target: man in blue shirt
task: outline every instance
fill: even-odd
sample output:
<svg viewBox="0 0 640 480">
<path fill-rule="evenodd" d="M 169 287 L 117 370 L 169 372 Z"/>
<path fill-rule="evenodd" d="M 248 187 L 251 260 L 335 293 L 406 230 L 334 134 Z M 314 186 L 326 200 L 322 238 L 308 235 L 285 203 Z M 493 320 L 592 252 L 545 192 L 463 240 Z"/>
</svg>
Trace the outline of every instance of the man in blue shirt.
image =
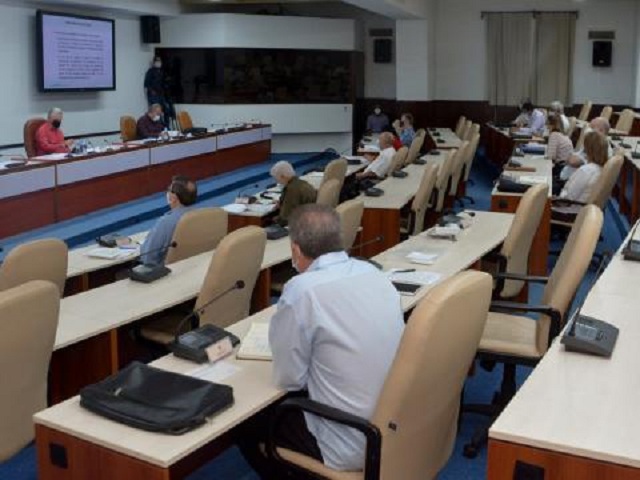
<svg viewBox="0 0 640 480">
<path fill-rule="evenodd" d="M 300 273 L 286 284 L 270 323 L 269 340 L 272 351 L 274 383 L 280 388 L 290 392 L 307 391 L 310 399 L 369 420 L 373 415 L 385 380 L 396 353 L 404 328 L 400 296 L 385 274 L 366 262 L 350 258 L 343 248 L 340 220 L 334 209 L 314 203 L 297 208 L 290 219 L 289 228 L 294 268 Z M 312 457 L 337 470 L 357 470 L 363 468 L 366 442 L 362 434 L 350 428 L 307 414 L 292 414 L 282 421 L 275 433 L 275 444 Z M 264 466 L 257 465 L 263 475 Z"/>
<path fill-rule="evenodd" d="M 383 113 L 381 108 L 379 105 L 375 105 L 373 112 L 367 118 L 367 122 L 366 131 L 371 133 L 378 134 L 384 132 L 389 126 L 389 119 L 387 115 Z"/>
<path fill-rule="evenodd" d="M 141 248 L 141 260 L 144 264 L 155 265 L 163 265 L 176 227 L 181 217 L 187 212 L 191 210 L 191 206 L 197 201 L 197 186 L 194 182 L 183 176 L 174 176 L 165 196 L 171 210 L 159 219 L 155 225 L 149 232 Z"/>
<path fill-rule="evenodd" d="M 415 137 L 416 133 L 413 126 L 414 119 L 412 114 L 406 113 L 401 116 L 400 120 L 396 120 L 393 125 L 394 128 L 403 145 L 403 146 L 410 147 Z"/>
</svg>

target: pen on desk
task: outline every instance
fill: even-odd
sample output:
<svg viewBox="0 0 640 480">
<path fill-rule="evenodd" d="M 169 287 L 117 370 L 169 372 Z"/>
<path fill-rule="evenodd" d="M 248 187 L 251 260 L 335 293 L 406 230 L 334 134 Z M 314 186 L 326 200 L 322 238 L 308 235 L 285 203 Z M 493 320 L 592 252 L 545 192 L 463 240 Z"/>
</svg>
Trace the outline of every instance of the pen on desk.
<svg viewBox="0 0 640 480">
<path fill-rule="evenodd" d="M 410 269 L 396 270 L 393 272 L 394 274 L 403 273 L 409 273 L 417 271 L 414 269 L 416 268 L 412 268 Z"/>
</svg>

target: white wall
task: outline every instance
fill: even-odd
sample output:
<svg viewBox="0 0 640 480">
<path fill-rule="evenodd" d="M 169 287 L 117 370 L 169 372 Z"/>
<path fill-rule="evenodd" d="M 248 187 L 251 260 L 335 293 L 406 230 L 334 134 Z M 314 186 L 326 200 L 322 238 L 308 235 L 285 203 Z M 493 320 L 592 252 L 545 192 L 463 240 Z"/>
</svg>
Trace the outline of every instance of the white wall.
<svg viewBox="0 0 640 480">
<path fill-rule="evenodd" d="M 431 99 L 430 84 L 430 71 L 432 67 L 430 63 L 430 26 L 428 20 L 400 20 L 396 21 L 397 53 L 396 71 L 397 93 L 397 99 L 401 101 L 427 101 Z"/>
<path fill-rule="evenodd" d="M 395 32 L 396 22 L 392 19 L 379 16 L 370 15 L 361 20 L 363 28 L 363 46 L 365 66 L 365 98 L 373 98 L 396 99 L 396 87 L 397 39 L 395 35 L 393 39 L 394 47 L 393 59 L 391 63 L 387 64 L 374 63 L 374 37 L 369 37 L 369 30 L 372 28 L 386 28 L 391 29 Z"/>
<path fill-rule="evenodd" d="M 353 51 L 356 47 L 356 29 L 354 20 L 229 14 L 196 14 L 164 19 L 162 23 L 162 47 L 220 47 L 323 49 Z M 181 105 L 177 107 L 189 110 L 196 123 L 202 126 L 255 119 L 272 124 L 274 137 L 272 147 L 275 153 L 321 151 L 327 148 L 334 148 L 340 152 L 350 146 L 352 133 L 352 104 L 334 104 L 330 105 Z"/>
<path fill-rule="evenodd" d="M 636 58 L 638 50 L 637 29 L 639 2 L 632 0 L 591 0 L 580 2 L 569 0 L 521 0 L 516 3 L 510 0 L 438 0 L 436 10 L 436 60 L 435 97 L 442 100 L 485 100 L 487 96 L 485 64 L 486 60 L 485 23 L 480 14 L 482 10 L 579 10 L 576 31 L 576 42 L 574 68 L 574 101 L 579 104 L 587 98 L 597 103 L 632 104 L 636 99 Z M 589 30 L 615 30 L 613 67 L 609 68 L 595 68 L 591 66 L 591 44 L 587 36 Z"/>
<path fill-rule="evenodd" d="M 0 44 L 0 63 L 3 67 L 0 81 L 3 103 L 3 111 L 0 117 L 0 144 L 22 143 L 23 122 L 32 116 L 42 116 L 51 106 L 59 106 L 66 111 L 63 128 L 67 135 L 119 130 L 119 117 L 124 113 L 138 114 L 144 111 L 146 104 L 142 87 L 143 76 L 152 55 L 152 49 L 141 45 L 139 21 L 134 17 L 109 16 L 116 19 L 116 54 L 117 90 L 113 92 L 83 93 L 40 93 L 37 86 L 36 53 L 35 8 L 0 4 L 0 30 L 2 37 Z M 85 14 L 87 10 L 70 10 Z"/>
</svg>

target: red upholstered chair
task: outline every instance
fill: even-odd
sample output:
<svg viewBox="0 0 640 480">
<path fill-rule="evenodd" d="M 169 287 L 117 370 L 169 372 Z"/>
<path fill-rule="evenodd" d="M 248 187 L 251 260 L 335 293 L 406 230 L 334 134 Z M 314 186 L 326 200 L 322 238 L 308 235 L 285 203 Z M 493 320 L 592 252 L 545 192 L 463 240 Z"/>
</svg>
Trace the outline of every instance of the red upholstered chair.
<svg viewBox="0 0 640 480">
<path fill-rule="evenodd" d="M 23 135 L 24 139 L 24 146 L 27 157 L 29 158 L 37 156 L 36 134 L 38 130 L 46 121 L 44 118 L 34 118 L 27 120 L 24 125 Z"/>
</svg>

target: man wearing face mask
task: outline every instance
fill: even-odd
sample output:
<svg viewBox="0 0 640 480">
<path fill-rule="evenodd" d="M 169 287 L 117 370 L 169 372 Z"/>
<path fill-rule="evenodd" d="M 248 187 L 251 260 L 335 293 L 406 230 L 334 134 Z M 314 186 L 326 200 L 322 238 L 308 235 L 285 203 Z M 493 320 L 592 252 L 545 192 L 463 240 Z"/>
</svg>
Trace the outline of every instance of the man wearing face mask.
<svg viewBox="0 0 640 480">
<path fill-rule="evenodd" d="M 137 122 L 137 135 L 139 139 L 158 138 L 165 128 L 165 126 L 162 120 L 162 114 L 163 112 L 162 107 L 158 104 L 152 104 L 149 108 L 146 114 L 139 118 Z"/>
<path fill-rule="evenodd" d="M 383 132 L 387 130 L 390 125 L 388 116 L 382 112 L 381 106 L 377 105 L 374 108 L 373 113 L 368 116 L 367 120 L 367 124 L 366 128 L 367 132 L 378 134 Z"/>
<path fill-rule="evenodd" d="M 196 203 L 197 197 L 197 184 L 184 176 L 175 176 L 167 190 L 166 197 L 170 210 L 158 220 L 147 236 L 140 250 L 140 258 L 143 264 L 160 265 L 164 264 L 168 249 L 168 246 L 172 240 L 175 229 L 182 216 L 186 213 L 191 210 L 191 206 Z"/>
<path fill-rule="evenodd" d="M 63 111 L 58 108 L 53 108 L 48 112 L 47 121 L 36 131 L 36 144 L 38 156 L 56 153 L 68 153 L 73 145 L 73 140 L 65 140 L 61 127 L 63 116 Z"/>
</svg>

